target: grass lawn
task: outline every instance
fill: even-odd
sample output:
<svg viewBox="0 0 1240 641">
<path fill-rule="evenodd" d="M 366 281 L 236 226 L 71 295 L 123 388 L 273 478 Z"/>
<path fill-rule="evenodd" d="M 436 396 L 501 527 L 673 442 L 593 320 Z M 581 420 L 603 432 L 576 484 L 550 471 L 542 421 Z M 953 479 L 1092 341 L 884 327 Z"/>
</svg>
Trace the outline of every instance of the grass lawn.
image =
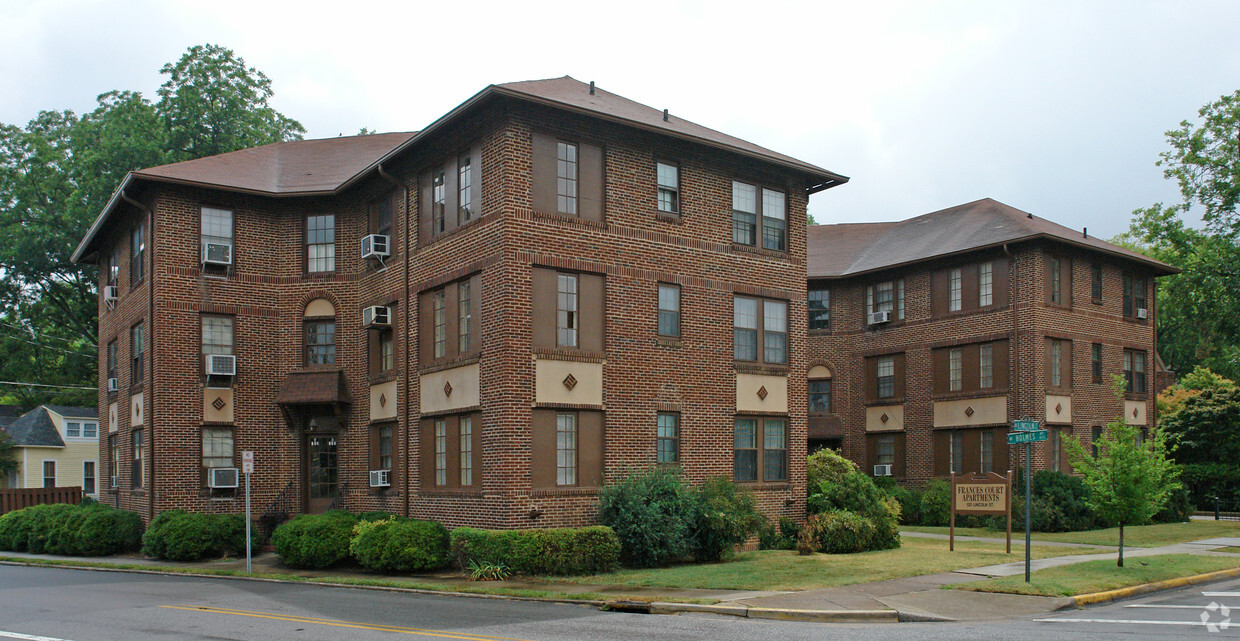
<svg viewBox="0 0 1240 641">
<path fill-rule="evenodd" d="M 1130 526 L 1125 528 L 1125 547 L 1152 547 L 1218 537 L 1240 537 L 1240 522 L 1230 521 L 1193 521 L 1185 523 L 1159 524 L 1144 526 Z M 1032 536 L 1035 541 L 1051 541 L 1114 546 L 1118 545 L 1118 527 L 1084 532 L 1046 533 L 1033 532 Z M 1002 537 L 1005 533 L 981 528 L 956 528 L 956 535 L 961 536 Z M 902 526 L 901 530 L 948 535 L 948 527 Z M 1023 530 L 1013 532 L 1013 538 L 1023 541 Z"/>
<path fill-rule="evenodd" d="M 818 555 L 800 556 L 794 551 L 760 551 L 740 553 L 730 562 L 638 570 L 622 570 L 610 573 L 580 577 L 555 577 L 554 581 L 627 586 L 790 591 L 829 587 L 907 577 L 1023 560 L 1023 546 L 1013 543 L 1012 555 L 1005 554 L 1003 545 L 977 542 L 957 542 L 955 553 L 949 553 L 946 541 L 905 537 L 900 548 L 847 555 Z M 1034 547 L 1033 557 L 1042 558 L 1089 552 L 1081 549 Z"/>
<path fill-rule="evenodd" d="M 1125 568 L 1117 567 L 1114 558 L 1034 571 L 1031 576 L 1031 582 L 1026 584 L 1022 575 L 951 585 L 950 589 L 1046 596 L 1072 596 L 1091 593 L 1240 567 L 1240 558 L 1214 557 L 1183 554 L 1125 558 Z"/>
</svg>

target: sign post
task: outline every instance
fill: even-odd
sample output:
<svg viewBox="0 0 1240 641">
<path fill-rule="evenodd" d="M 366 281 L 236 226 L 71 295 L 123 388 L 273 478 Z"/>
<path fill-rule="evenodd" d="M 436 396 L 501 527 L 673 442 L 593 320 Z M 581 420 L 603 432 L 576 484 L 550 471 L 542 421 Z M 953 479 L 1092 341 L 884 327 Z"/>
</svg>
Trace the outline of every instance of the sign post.
<svg viewBox="0 0 1240 641">
<path fill-rule="evenodd" d="M 1007 436 L 1008 444 L 1024 443 L 1025 447 L 1025 572 L 1025 583 L 1030 582 L 1031 566 L 1031 453 L 1032 443 L 1047 441 L 1048 431 L 1040 429 L 1039 421 L 1025 419 L 1013 421 L 1014 432 L 1010 432 Z"/>
<path fill-rule="evenodd" d="M 1011 486 L 1012 475 L 1010 470 L 1007 477 L 992 472 L 957 476 L 953 473 L 951 477 L 951 510 L 949 534 L 949 551 L 954 551 L 954 523 L 957 514 L 999 515 L 1008 513 L 1008 530 L 1007 550 L 1010 554 L 1010 520 Z"/>
<path fill-rule="evenodd" d="M 252 528 L 251 513 L 250 476 L 254 470 L 254 455 L 252 451 L 242 451 L 242 464 L 245 477 L 246 507 L 246 530 L 245 534 L 246 538 L 246 573 L 252 573 L 251 526 Z"/>
</svg>

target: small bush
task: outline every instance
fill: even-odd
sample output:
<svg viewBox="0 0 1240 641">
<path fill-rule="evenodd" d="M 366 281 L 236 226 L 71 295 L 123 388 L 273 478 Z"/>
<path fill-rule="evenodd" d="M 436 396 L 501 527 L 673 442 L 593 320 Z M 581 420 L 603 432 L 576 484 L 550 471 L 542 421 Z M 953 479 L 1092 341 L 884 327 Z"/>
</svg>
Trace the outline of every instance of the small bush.
<svg viewBox="0 0 1240 641">
<path fill-rule="evenodd" d="M 921 511 L 922 493 L 917 490 L 897 485 L 887 491 L 887 495 L 898 503 L 900 507 L 899 523 L 903 525 L 919 524 L 921 520 Z"/>
<path fill-rule="evenodd" d="M 58 525 L 61 520 L 67 517 L 68 512 L 73 510 L 75 506 L 64 504 L 45 504 L 28 507 L 8 513 L 0 517 L 0 549 L 9 551 L 43 553 L 53 525 Z M 31 550 L 32 544 L 36 548 Z"/>
<path fill-rule="evenodd" d="M 920 524 L 927 526 L 941 526 L 948 525 L 951 513 L 950 502 L 951 496 L 950 483 L 941 479 L 934 479 L 927 483 L 921 495 L 920 514 Z"/>
<path fill-rule="evenodd" d="M 331 567 L 349 558 L 349 551 L 353 528 L 358 522 L 357 518 L 345 511 L 333 510 L 322 514 L 299 516 L 277 527 L 272 536 L 272 542 L 278 555 L 284 564 L 294 568 L 322 569 Z"/>
<path fill-rule="evenodd" d="M 62 527 L 65 523 L 78 508 L 74 505 L 66 504 L 51 504 L 40 506 L 31 506 L 43 508 L 33 513 L 29 526 L 26 545 L 26 551 L 37 554 L 50 553 L 65 554 L 59 550 L 72 544 L 71 540 L 67 540 L 67 534 L 63 533 Z"/>
<path fill-rule="evenodd" d="M 896 499 L 884 494 L 867 475 L 860 472 L 845 474 L 837 483 L 824 482 L 809 496 L 808 503 L 811 513 L 818 514 L 846 512 L 864 518 L 871 530 L 864 542 L 865 550 L 897 548 L 900 544 L 898 527 L 901 507 Z M 842 518 L 838 514 L 830 520 L 818 519 L 818 527 L 852 527 L 834 524 Z M 821 533 L 816 532 L 813 538 L 821 542 Z M 846 519 L 843 523 L 850 524 L 854 522 Z M 822 549 L 831 548 L 831 545 L 824 545 Z"/>
<path fill-rule="evenodd" d="M 349 550 L 363 567 L 376 571 L 390 573 L 432 570 L 444 567 L 449 561 L 449 535 L 444 526 L 434 521 L 400 520 L 390 517 L 383 520 L 361 520 L 355 524 Z"/>
<path fill-rule="evenodd" d="M 80 510 L 84 517 L 78 530 L 78 537 L 75 553 L 84 556 L 104 556 L 139 550 L 142 543 L 143 526 L 140 516 L 133 512 L 102 506 L 94 509 Z"/>
<path fill-rule="evenodd" d="M 832 509 L 822 513 L 811 516 L 803 533 L 815 551 L 831 554 L 844 554 L 860 552 L 875 548 L 879 533 L 873 521 L 853 512 Z"/>
<path fill-rule="evenodd" d="M 692 492 L 693 506 L 693 522 L 690 533 L 692 544 L 692 555 L 695 560 L 708 562 L 724 560 L 733 554 L 736 547 L 758 531 L 765 519 L 757 510 L 753 495 L 725 477 L 715 477 L 707 480 L 703 485 Z"/>
<path fill-rule="evenodd" d="M 357 517 L 358 521 L 381 521 L 401 518 L 394 514 L 382 511 L 369 511 L 358 514 Z"/>
<path fill-rule="evenodd" d="M 220 515 L 187 513 L 183 510 L 176 509 L 162 512 L 153 520 L 142 538 L 142 553 L 158 559 L 187 562 L 227 555 L 239 555 L 245 553 L 245 528 L 244 517 L 240 515 Z"/>
<path fill-rule="evenodd" d="M 1167 523 L 1188 522 L 1195 511 L 1194 507 L 1190 501 L 1189 492 L 1182 484 L 1172 491 L 1163 507 L 1153 518 L 1154 523 Z"/>
<path fill-rule="evenodd" d="M 839 482 L 848 475 L 859 471 L 857 465 L 834 450 L 828 449 L 822 449 L 807 457 L 807 488 L 811 494 L 825 482 L 834 484 Z"/>
<path fill-rule="evenodd" d="M 775 523 L 766 522 L 758 534 L 759 538 L 759 548 L 765 550 L 775 549 L 784 550 L 791 550 L 796 549 L 798 539 L 803 527 L 790 517 L 780 517 L 777 530 Z"/>
<path fill-rule="evenodd" d="M 451 532 L 451 552 L 462 568 L 487 567 L 502 567 L 509 572 L 530 575 L 574 575 L 591 574 L 610 571 L 618 565 L 621 553 L 621 542 L 613 530 L 605 526 L 592 526 L 583 528 L 536 529 L 526 530 L 484 530 L 472 528 L 459 528 Z"/>
<path fill-rule="evenodd" d="M 628 567 L 657 567 L 688 558 L 693 552 L 692 526 L 693 508 L 684 484 L 672 469 L 655 468 L 648 471 L 631 475 L 621 482 L 604 487 L 599 496 L 600 509 L 599 518 L 600 523 L 611 528 L 621 542 L 621 562 Z"/>
</svg>

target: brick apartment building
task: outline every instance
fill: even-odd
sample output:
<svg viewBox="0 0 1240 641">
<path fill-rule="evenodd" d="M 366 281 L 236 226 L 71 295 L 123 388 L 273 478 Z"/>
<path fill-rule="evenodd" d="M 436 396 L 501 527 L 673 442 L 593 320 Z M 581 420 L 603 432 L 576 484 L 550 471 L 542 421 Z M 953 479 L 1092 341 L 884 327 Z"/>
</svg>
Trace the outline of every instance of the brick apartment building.
<svg viewBox="0 0 1240 641">
<path fill-rule="evenodd" d="M 811 226 L 808 234 L 808 378 L 810 447 L 836 447 L 867 470 L 915 482 L 957 473 L 1014 469 L 1021 464 L 1018 449 L 1005 444 L 1011 420 L 1034 418 L 1050 431 L 1048 442 L 1034 445 L 1034 468 L 1068 471 L 1063 440 L 1072 436 L 1088 443 L 1120 413 L 1131 424 L 1153 427 L 1156 350 L 1154 279 L 1177 271 L 1168 265 L 989 199 L 985 199 L 899 222 Z M 1121 404 L 1113 395 L 1111 375 L 1124 374 L 1128 388 Z"/>
<path fill-rule="evenodd" d="M 802 515 L 805 507 L 806 399 L 806 204 L 809 196 L 848 179 L 566 77 L 490 86 L 419 132 L 282 143 L 133 172 L 122 183 L 75 253 L 74 261 L 100 264 L 99 355 L 104 501 L 151 516 L 168 508 L 224 513 L 244 510 L 235 472 L 243 451 L 255 452 L 255 513 L 380 509 L 461 526 L 504 527 L 576 525 L 593 520 L 598 486 L 655 463 L 678 464 L 692 482 L 724 474 L 752 488 L 768 515 Z"/>
</svg>

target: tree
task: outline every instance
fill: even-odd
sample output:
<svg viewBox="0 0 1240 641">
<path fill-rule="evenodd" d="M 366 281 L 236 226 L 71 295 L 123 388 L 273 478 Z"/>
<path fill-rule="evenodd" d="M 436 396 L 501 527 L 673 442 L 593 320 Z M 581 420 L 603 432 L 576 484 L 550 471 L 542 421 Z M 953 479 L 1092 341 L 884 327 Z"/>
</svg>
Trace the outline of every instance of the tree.
<svg viewBox="0 0 1240 641">
<path fill-rule="evenodd" d="M 1211 506 L 1216 497 L 1229 501 L 1234 500 L 1240 472 L 1235 463 L 1240 457 L 1240 434 L 1234 428 L 1240 421 L 1240 390 L 1235 383 L 1203 368 L 1198 368 L 1160 395 L 1159 430 L 1166 433 L 1175 462 L 1182 467 L 1182 482 L 1188 489 L 1191 502 L 1202 507 Z"/>
<path fill-rule="evenodd" d="M 1157 165 L 1164 168 L 1164 178 L 1177 180 L 1182 201 L 1168 205 L 1160 203 L 1135 211 L 1129 232 L 1122 237 L 1144 253 L 1182 269 L 1183 273 L 1161 279 L 1157 298 L 1159 313 L 1158 337 L 1161 355 L 1172 369 L 1183 372 L 1201 364 L 1231 379 L 1240 378 L 1240 216 L 1236 212 L 1240 193 L 1240 91 L 1225 96 L 1199 109 L 1200 125 L 1184 120 L 1178 129 L 1165 132 L 1170 149 L 1161 153 Z M 1207 229 L 1200 231 L 1184 224 L 1182 216 L 1200 210 Z"/>
<path fill-rule="evenodd" d="M 18 464 L 15 454 L 15 448 L 5 428 L 0 427 L 0 475 L 7 475 L 9 472 L 18 469 Z"/>
<path fill-rule="evenodd" d="M 1072 466 L 1080 474 L 1090 489 L 1088 503 L 1101 520 L 1119 523 L 1119 552 L 1116 565 L 1123 567 L 1124 526 L 1148 523 L 1163 506 L 1172 492 L 1180 487 L 1177 468 L 1167 457 L 1166 435 L 1158 429 L 1150 440 L 1144 441 L 1138 426 L 1129 425 L 1122 416 L 1117 416 L 1094 442 L 1098 452 L 1096 457 L 1077 439 L 1065 439 Z M 1125 382 L 1122 376 L 1114 376 L 1115 395 L 1122 404 Z"/>
<path fill-rule="evenodd" d="M 159 90 L 160 101 L 154 104 L 135 91 L 113 91 L 98 96 L 96 109 L 79 118 L 73 111 L 42 111 L 24 127 L 0 123 L 0 239 L 0 338 L 0 367 L 7 381 L 72 386 L 68 388 L 30 388 L 12 392 L 24 403 L 55 401 L 68 404 L 92 397 L 72 388 L 94 386 L 97 372 L 94 362 L 79 355 L 96 353 L 97 271 L 94 266 L 72 264 L 69 256 L 128 171 L 300 137 L 304 127 L 270 108 L 271 81 L 225 48 L 207 45 L 190 48 L 178 62 L 162 68 L 170 77 Z"/>
</svg>

